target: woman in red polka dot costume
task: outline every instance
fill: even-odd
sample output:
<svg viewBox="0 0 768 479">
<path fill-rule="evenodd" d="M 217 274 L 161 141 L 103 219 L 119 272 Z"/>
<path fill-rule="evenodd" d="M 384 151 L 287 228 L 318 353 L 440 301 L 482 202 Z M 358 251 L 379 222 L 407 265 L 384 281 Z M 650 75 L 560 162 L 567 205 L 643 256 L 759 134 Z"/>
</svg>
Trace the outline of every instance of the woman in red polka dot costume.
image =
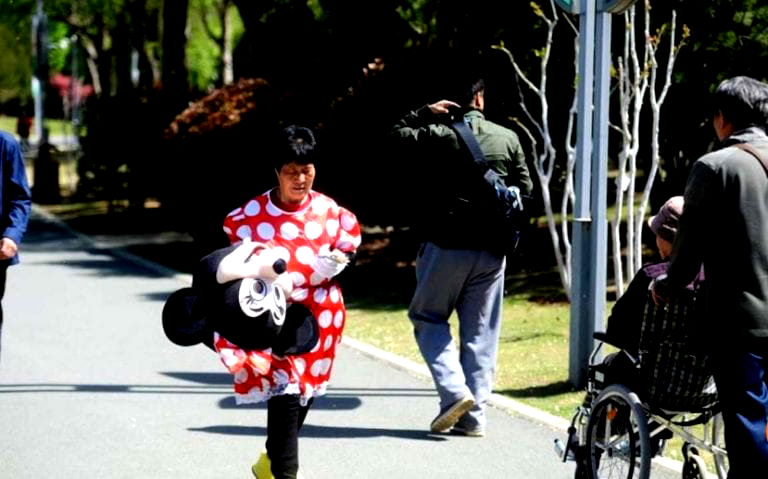
<svg viewBox="0 0 768 479">
<path fill-rule="evenodd" d="M 314 397 L 325 393 L 330 376 L 337 346 L 340 342 L 345 321 L 345 309 L 341 290 L 334 277 L 342 271 L 361 242 L 360 227 L 354 214 L 336 204 L 334 200 L 311 189 L 315 177 L 314 154 L 314 139 L 310 130 L 293 126 L 284 130 L 288 141 L 276 154 L 275 165 L 279 185 L 231 212 L 225 219 L 224 230 L 233 244 L 247 238 L 267 245 L 286 262 L 293 289 L 285 292 L 290 303 L 300 303 L 310 310 L 318 325 L 319 340 L 312 350 L 303 354 L 279 356 L 268 350 L 260 351 L 244 350 L 216 333 L 214 340 L 215 348 L 224 364 L 234 376 L 236 402 L 241 403 L 268 401 L 267 449 L 274 477 L 294 477 L 298 468 L 298 432 Z M 287 460 L 277 459 L 286 456 L 286 451 L 294 451 Z"/>
</svg>

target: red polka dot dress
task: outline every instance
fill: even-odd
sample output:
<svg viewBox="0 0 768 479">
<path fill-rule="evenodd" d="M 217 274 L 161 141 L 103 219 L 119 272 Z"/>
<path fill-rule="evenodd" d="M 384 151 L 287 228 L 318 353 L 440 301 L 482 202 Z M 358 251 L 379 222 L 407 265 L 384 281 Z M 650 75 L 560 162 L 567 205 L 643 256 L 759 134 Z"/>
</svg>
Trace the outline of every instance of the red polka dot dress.
<svg viewBox="0 0 768 479">
<path fill-rule="evenodd" d="M 341 290 L 336 280 L 319 275 L 311 266 L 321 248 L 337 249 L 344 252 L 354 252 L 361 242 L 360 227 L 354 214 L 336 204 L 333 199 L 312 190 L 306 201 L 294 211 L 288 211 L 276 205 L 268 192 L 254 198 L 241 207 L 234 210 L 225 218 L 224 229 L 233 244 L 247 237 L 277 249 L 278 255 L 287 261 L 287 272 L 291 277 L 294 288 L 289 297 L 290 302 L 301 303 L 311 311 L 319 327 L 319 341 L 309 353 L 282 357 L 272 354 L 270 350 L 243 350 L 217 333 L 214 336 L 214 345 L 221 360 L 234 377 L 236 403 L 251 403 L 264 401 L 275 395 L 286 394 L 299 394 L 303 405 L 312 397 L 324 394 L 331 374 L 336 348 L 341 339 L 346 316 Z"/>
</svg>

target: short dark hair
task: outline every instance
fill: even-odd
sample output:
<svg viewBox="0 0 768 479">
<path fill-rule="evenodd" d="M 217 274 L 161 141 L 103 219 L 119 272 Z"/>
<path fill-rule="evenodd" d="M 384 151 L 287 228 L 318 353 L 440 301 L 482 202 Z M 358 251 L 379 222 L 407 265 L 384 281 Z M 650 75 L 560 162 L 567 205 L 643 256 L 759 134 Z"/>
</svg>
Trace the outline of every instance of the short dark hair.
<svg viewBox="0 0 768 479">
<path fill-rule="evenodd" d="M 721 82 L 716 91 L 714 97 L 715 112 L 719 112 L 738 130 L 753 126 L 757 126 L 765 129 L 768 122 L 768 85 L 755 79 L 745 76 L 737 76 Z"/>
<path fill-rule="evenodd" d="M 316 153 L 315 155 L 316 141 L 313 132 L 308 128 L 296 125 L 290 125 L 281 131 L 278 139 L 275 143 L 272 153 L 272 163 L 276 171 L 280 171 L 285 164 L 294 163 L 302 165 L 313 164 L 316 162 Z"/>
<path fill-rule="evenodd" d="M 460 79 L 461 83 L 457 85 L 456 89 L 454 93 L 456 102 L 463 106 L 468 106 L 473 100 L 477 93 L 485 91 L 485 82 L 483 78 L 470 76 Z"/>
</svg>

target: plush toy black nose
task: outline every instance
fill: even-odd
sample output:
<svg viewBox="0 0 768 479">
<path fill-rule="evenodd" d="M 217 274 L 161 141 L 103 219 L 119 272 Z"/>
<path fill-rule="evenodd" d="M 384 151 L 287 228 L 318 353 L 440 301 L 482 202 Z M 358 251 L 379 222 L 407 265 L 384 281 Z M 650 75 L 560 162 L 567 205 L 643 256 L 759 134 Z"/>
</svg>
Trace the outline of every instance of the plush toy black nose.
<svg viewBox="0 0 768 479">
<path fill-rule="evenodd" d="M 274 271 L 278 274 L 280 274 L 284 273 L 287 269 L 287 264 L 285 260 L 283 259 L 278 259 L 273 263 L 273 267 Z"/>
</svg>

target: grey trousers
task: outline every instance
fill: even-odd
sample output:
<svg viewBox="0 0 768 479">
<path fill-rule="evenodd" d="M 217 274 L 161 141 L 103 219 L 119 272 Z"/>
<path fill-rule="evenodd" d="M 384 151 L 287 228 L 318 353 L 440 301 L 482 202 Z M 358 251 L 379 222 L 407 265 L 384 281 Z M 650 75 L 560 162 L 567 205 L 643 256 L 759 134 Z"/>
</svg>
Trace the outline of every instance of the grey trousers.
<svg viewBox="0 0 768 479">
<path fill-rule="evenodd" d="M 493 387 L 500 330 L 504 282 L 505 259 L 483 251 L 443 249 L 432 243 L 426 243 L 421 246 L 416 263 L 417 286 L 409 308 L 409 316 L 414 326 L 415 339 L 432 375 L 440 400 L 441 411 L 471 391 L 477 404 L 458 423 L 465 428 L 485 427 L 485 408 Z M 453 341 L 448 320 L 454 309 L 458 317 L 459 346 L 458 351 Z"/>
</svg>

